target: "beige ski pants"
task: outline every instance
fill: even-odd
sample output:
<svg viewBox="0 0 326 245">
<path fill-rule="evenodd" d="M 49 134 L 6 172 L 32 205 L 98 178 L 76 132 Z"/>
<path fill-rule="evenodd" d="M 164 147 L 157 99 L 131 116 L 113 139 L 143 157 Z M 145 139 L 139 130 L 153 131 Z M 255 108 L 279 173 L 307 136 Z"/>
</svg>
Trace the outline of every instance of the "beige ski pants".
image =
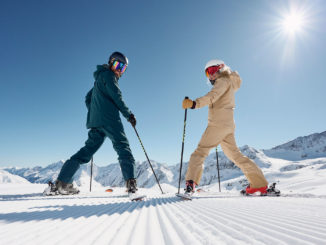
<svg viewBox="0 0 326 245">
<path fill-rule="evenodd" d="M 247 157 L 242 154 L 236 144 L 233 130 L 226 130 L 219 127 L 212 126 L 208 126 L 205 131 L 200 141 L 196 150 L 192 153 L 186 175 L 186 180 L 192 180 L 199 185 L 204 167 L 204 161 L 207 156 L 212 148 L 220 144 L 225 155 L 240 168 L 248 180 L 252 188 L 258 188 L 263 187 L 268 185 L 268 183 L 259 167 L 251 160 Z"/>
</svg>

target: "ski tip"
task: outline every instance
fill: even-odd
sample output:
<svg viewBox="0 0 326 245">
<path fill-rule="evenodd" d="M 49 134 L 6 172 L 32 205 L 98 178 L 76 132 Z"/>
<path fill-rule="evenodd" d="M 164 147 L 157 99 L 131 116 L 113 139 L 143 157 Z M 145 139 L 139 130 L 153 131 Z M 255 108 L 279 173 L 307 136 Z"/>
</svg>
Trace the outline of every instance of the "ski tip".
<svg viewBox="0 0 326 245">
<path fill-rule="evenodd" d="M 180 194 L 176 193 L 176 196 L 184 200 L 192 200 L 192 197 L 188 195 L 182 194 Z"/>
<path fill-rule="evenodd" d="M 142 201 L 148 196 L 144 195 L 140 195 L 138 196 L 129 196 L 130 200 L 133 201 Z"/>
<path fill-rule="evenodd" d="M 113 192 L 113 189 L 106 189 L 105 192 Z"/>
<path fill-rule="evenodd" d="M 131 201 L 144 201 L 145 197 L 141 197 L 137 198 L 131 199 Z"/>
<path fill-rule="evenodd" d="M 138 202 L 139 201 L 143 201 L 145 199 L 143 198 L 134 198 L 136 199 L 131 199 L 131 201 Z"/>
</svg>

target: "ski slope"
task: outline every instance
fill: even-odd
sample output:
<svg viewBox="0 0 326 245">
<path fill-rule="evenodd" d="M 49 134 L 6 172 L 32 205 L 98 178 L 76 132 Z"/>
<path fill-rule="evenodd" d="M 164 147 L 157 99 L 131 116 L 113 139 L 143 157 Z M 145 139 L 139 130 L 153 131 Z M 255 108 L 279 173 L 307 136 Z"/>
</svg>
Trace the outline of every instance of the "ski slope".
<svg viewBox="0 0 326 245">
<path fill-rule="evenodd" d="M 47 185 L 41 184 L 0 184 L 0 238 L 1 244 L 34 244 L 126 244 L 263 244 L 326 244 L 326 196 L 309 194 L 301 195 L 289 193 L 281 197 L 242 197 L 236 192 L 228 191 L 218 192 L 216 186 L 211 186 L 209 191 L 198 192 L 192 201 L 182 201 L 173 194 L 178 190 L 166 184 L 161 187 L 168 193 L 161 195 L 158 188 L 148 189 L 140 189 L 140 193 L 145 193 L 149 196 L 142 202 L 131 202 L 126 196 L 124 188 L 115 188 L 113 193 L 107 193 L 103 187 L 98 187 L 91 193 L 87 189 L 81 189 L 81 194 L 76 196 L 62 196 L 44 197 L 40 194 Z"/>
</svg>

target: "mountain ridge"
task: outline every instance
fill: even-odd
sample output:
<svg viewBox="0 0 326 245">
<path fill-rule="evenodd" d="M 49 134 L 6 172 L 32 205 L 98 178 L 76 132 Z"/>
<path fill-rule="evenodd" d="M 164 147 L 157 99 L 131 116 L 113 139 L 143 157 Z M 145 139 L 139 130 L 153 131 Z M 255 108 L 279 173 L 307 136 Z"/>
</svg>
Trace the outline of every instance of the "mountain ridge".
<svg viewBox="0 0 326 245">
<path fill-rule="evenodd" d="M 247 145 L 240 147 L 241 152 L 254 161 L 261 168 L 266 172 L 270 169 L 276 169 L 279 171 L 288 171 L 297 169 L 308 166 L 307 164 L 298 162 L 311 158 L 326 157 L 326 151 L 318 149 L 326 149 L 326 131 L 324 132 L 296 138 L 293 140 L 268 150 L 258 150 Z M 60 170 L 64 162 L 60 161 L 44 167 L 22 168 L 4 168 L 4 170 L 10 173 L 24 178 L 32 183 L 46 183 L 49 181 L 55 181 Z M 119 164 L 115 163 L 101 167 L 94 164 L 93 171 L 93 180 L 98 183 L 104 186 L 124 186 L 125 182 L 122 176 Z M 154 169 L 160 183 L 166 183 L 174 186 L 178 186 L 179 174 L 179 164 L 169 165 L 151 160 Z M 218 152 L 220 173 L 221 181 L 228 181 L 237 178 L 243 178 L 242 185 L 247 184 L 241 170 L 225 156 L 223 152 Z M 147 161 L 136 163 L 136 174 L 139 187 L 153 187 L 156 183 L 155 178 Z M 217 182 L 216 152 L 212 152 L 206 159 L 202 178 L 201 185 L 207 185 Z M 82 185 L 85 181 L 86 176 L 90 174 L 90 164 L 82 165 L 73 178 L 78 185 Z M 184 182 L 184 178 L 188 166 L 188 162 L 184 162 L 181 175 L 182 177 L 181 181 Z M 278 159 L 277 163 L 281 162 L 285 164 L 276 167 L 274 159 Z"/>
</svg>

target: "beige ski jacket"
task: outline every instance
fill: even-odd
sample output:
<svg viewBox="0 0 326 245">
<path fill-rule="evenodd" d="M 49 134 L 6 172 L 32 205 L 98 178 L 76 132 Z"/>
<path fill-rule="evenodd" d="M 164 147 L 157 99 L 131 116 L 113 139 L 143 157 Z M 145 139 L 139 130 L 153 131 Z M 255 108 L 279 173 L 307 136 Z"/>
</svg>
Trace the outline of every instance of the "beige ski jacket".
<svg viewBox="0 0 326 245">
<path fill-rule="evenodd" d="M 196 99 L 196 104 L 195 108 L 201 108 L 207 105 L 209 105 L 208 125 L 213 126 L 218 126 L 235 127 L 234 123 L 233 114 L 233 110 L 235 106 L 235 93 L 240 87 L 241 83 L 241 79 L 237 72 L 233 72 L 228 76 L 224 76 L 217 79 L 213 87 L 210 92 L 205 95 L 201 97 Z"/>
</svg>

